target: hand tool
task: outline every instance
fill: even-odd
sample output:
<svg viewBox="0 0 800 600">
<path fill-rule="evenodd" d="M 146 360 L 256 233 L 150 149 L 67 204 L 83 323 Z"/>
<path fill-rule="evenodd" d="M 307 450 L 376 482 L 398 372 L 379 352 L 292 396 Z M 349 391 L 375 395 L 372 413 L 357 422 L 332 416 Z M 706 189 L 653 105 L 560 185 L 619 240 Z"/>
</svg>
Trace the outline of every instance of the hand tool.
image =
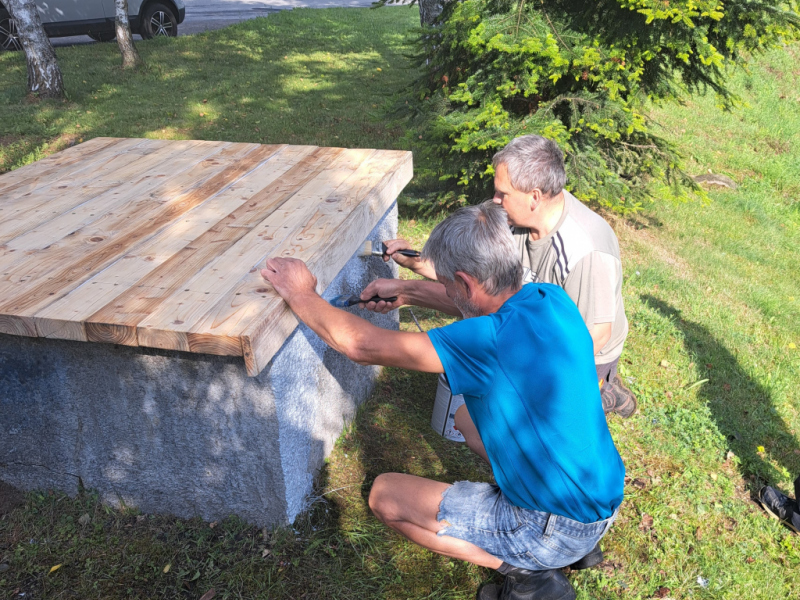
<svg viewBox="0 0 800 600">
<path fill-rule="evenodd" d="M 376 295 L 366 300 L 362 300 L 358 295 L 352 295 L 342 294 L 330 300 L 330 304 L 335 307 L 341 308 L 353 306 L 359 303 L 363 302 L 363 303 L 384 301 L 390 303 L 397 301 L 397 297 L 382 298 L 382 297 Z"/>
<path fill-rule="evenodd" d="M 361 257 L 370 256 L 383 256 L 388 249 L 385 243 L 381 242 L 381 249 L 373 249 L 373 242 L 369 241 L 365 241 L 358 255 Z M 397 253 L 410 257 L 420 257 L 420 252 L 415 250 L 407 249 L 396 250 Z"/>
</svg>

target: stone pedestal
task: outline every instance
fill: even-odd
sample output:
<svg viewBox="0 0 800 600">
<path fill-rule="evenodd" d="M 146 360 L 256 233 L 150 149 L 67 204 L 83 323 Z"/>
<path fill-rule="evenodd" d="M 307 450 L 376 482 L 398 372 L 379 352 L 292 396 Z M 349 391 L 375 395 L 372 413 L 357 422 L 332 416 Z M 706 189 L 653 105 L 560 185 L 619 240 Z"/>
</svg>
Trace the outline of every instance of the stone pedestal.
<svg viewBox="0 0 800 600">
<path fill-rule="evenodd" d="M 81 485 L 97 490 L 105 503 L 138 507 L 141 511 L 217 520 L 233 513 L 258 526 L 289 523 L 303 510 L 315 476 L 347 421 L 353 418 L 357 406 L 369 396 L 380 369 L 357 365 L 326 346 L 314 333 L 301 324 L 258 377 L 247 377 L 242 357 L 225 357 L 113 345 L 0 335 L 0 479 L 23 489 L 58 489 L 74 496 Z M 326 300 L 342 293 L 358 293 L 372 279 L 397 275 L 380 257 L 360 258 L 353 256 L 325 292 Z M 376 242 L 396 237 L 397 211 L 395 204 L 367 238 Z M 385 328 L 398 328 L 398 314 L 378 315 L 353 308 L 356 313 Z"/>
</svg>

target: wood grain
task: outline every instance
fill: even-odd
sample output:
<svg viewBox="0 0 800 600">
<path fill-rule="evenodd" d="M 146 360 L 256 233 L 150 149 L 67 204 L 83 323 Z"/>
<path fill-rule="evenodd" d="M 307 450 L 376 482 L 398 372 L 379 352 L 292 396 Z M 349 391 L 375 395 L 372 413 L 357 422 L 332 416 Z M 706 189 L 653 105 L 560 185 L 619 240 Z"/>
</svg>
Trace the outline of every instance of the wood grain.
<svg viewBox="0 0 800 600">
<path fill-rule="evenodd" d="M 218 142 L 96 138 L 0 177 L 0 332 L 16 335 L 153 347 L 199 353 L 244 356 L 248 374 L 258 374 L 298 324 L 293 314 L 258 273 L 268 256 L 295 256 L 307 261 L 324 289 L 350 258 L 411 177 L 411 154 L 404 152 Z"/>
</svg>

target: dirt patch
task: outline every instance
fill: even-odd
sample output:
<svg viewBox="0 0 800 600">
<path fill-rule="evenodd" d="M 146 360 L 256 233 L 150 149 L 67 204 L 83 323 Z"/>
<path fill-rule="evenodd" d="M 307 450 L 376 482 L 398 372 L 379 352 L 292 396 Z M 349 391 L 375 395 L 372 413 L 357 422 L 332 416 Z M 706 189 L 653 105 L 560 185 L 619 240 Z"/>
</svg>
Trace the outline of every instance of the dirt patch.
<svg viewBox="0 0 800 600">
<path fill-rule="evenodd" d="M 20 135 L 6 135 L 4 136 L 0 136 L 0 147 L 5 146 L 9 146 L 18 142 L 24 139 L 24 137 Z"/>
<path fill-rule="evenodd" d="M 24 495 L 21 491 L 7 483 L 0 481 L 0 516 L 5 515 L 23 504 L 25 500 Z"/>
</svg>

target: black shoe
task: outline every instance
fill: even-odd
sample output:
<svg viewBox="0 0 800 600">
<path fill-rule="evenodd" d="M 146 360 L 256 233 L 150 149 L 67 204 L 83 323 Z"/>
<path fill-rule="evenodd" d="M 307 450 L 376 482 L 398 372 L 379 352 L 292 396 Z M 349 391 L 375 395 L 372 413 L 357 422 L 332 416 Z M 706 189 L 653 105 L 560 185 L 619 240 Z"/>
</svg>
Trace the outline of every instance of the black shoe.
<svg viewBox="0 0 800 600">
<path fill-rule="evenodd" d="M 575 570 L 581 570 L 593 567 L 600 563 L 604 560 L 604 555 L 598 543 L 589 553 L 579 560 L 569 566 L 570 569 Z"/>
<path fill-rule="evenodd" d="M 637 408 L 637 403 L 634 394 L 623 383 L 619 376 L 615 375 L 611 381 L 603 385 L 601 389 L 601 397 L 604 413 L 614 412 L 624 418 L 628 418 L 634 414 Z"/>
<path fill-rule="evenodd" d="M 770 486 L 764 486 L 759 493 L 759 499 L 764 509 L 768 514 L 777 519 L 789 527 L 796 533 L 800 533 L 800 516 L 796 502 Z"/>
<path fill-rule="evenodd" d="M 575 600 L 577 594 L 570 582 L 559 570 L 533 571 L 517 568 L 513 568 L 507 574 L 502 588 L 495 584 L 488 584 L 481 587 L 477 595 L 477 600 Z"/>
</svg>

